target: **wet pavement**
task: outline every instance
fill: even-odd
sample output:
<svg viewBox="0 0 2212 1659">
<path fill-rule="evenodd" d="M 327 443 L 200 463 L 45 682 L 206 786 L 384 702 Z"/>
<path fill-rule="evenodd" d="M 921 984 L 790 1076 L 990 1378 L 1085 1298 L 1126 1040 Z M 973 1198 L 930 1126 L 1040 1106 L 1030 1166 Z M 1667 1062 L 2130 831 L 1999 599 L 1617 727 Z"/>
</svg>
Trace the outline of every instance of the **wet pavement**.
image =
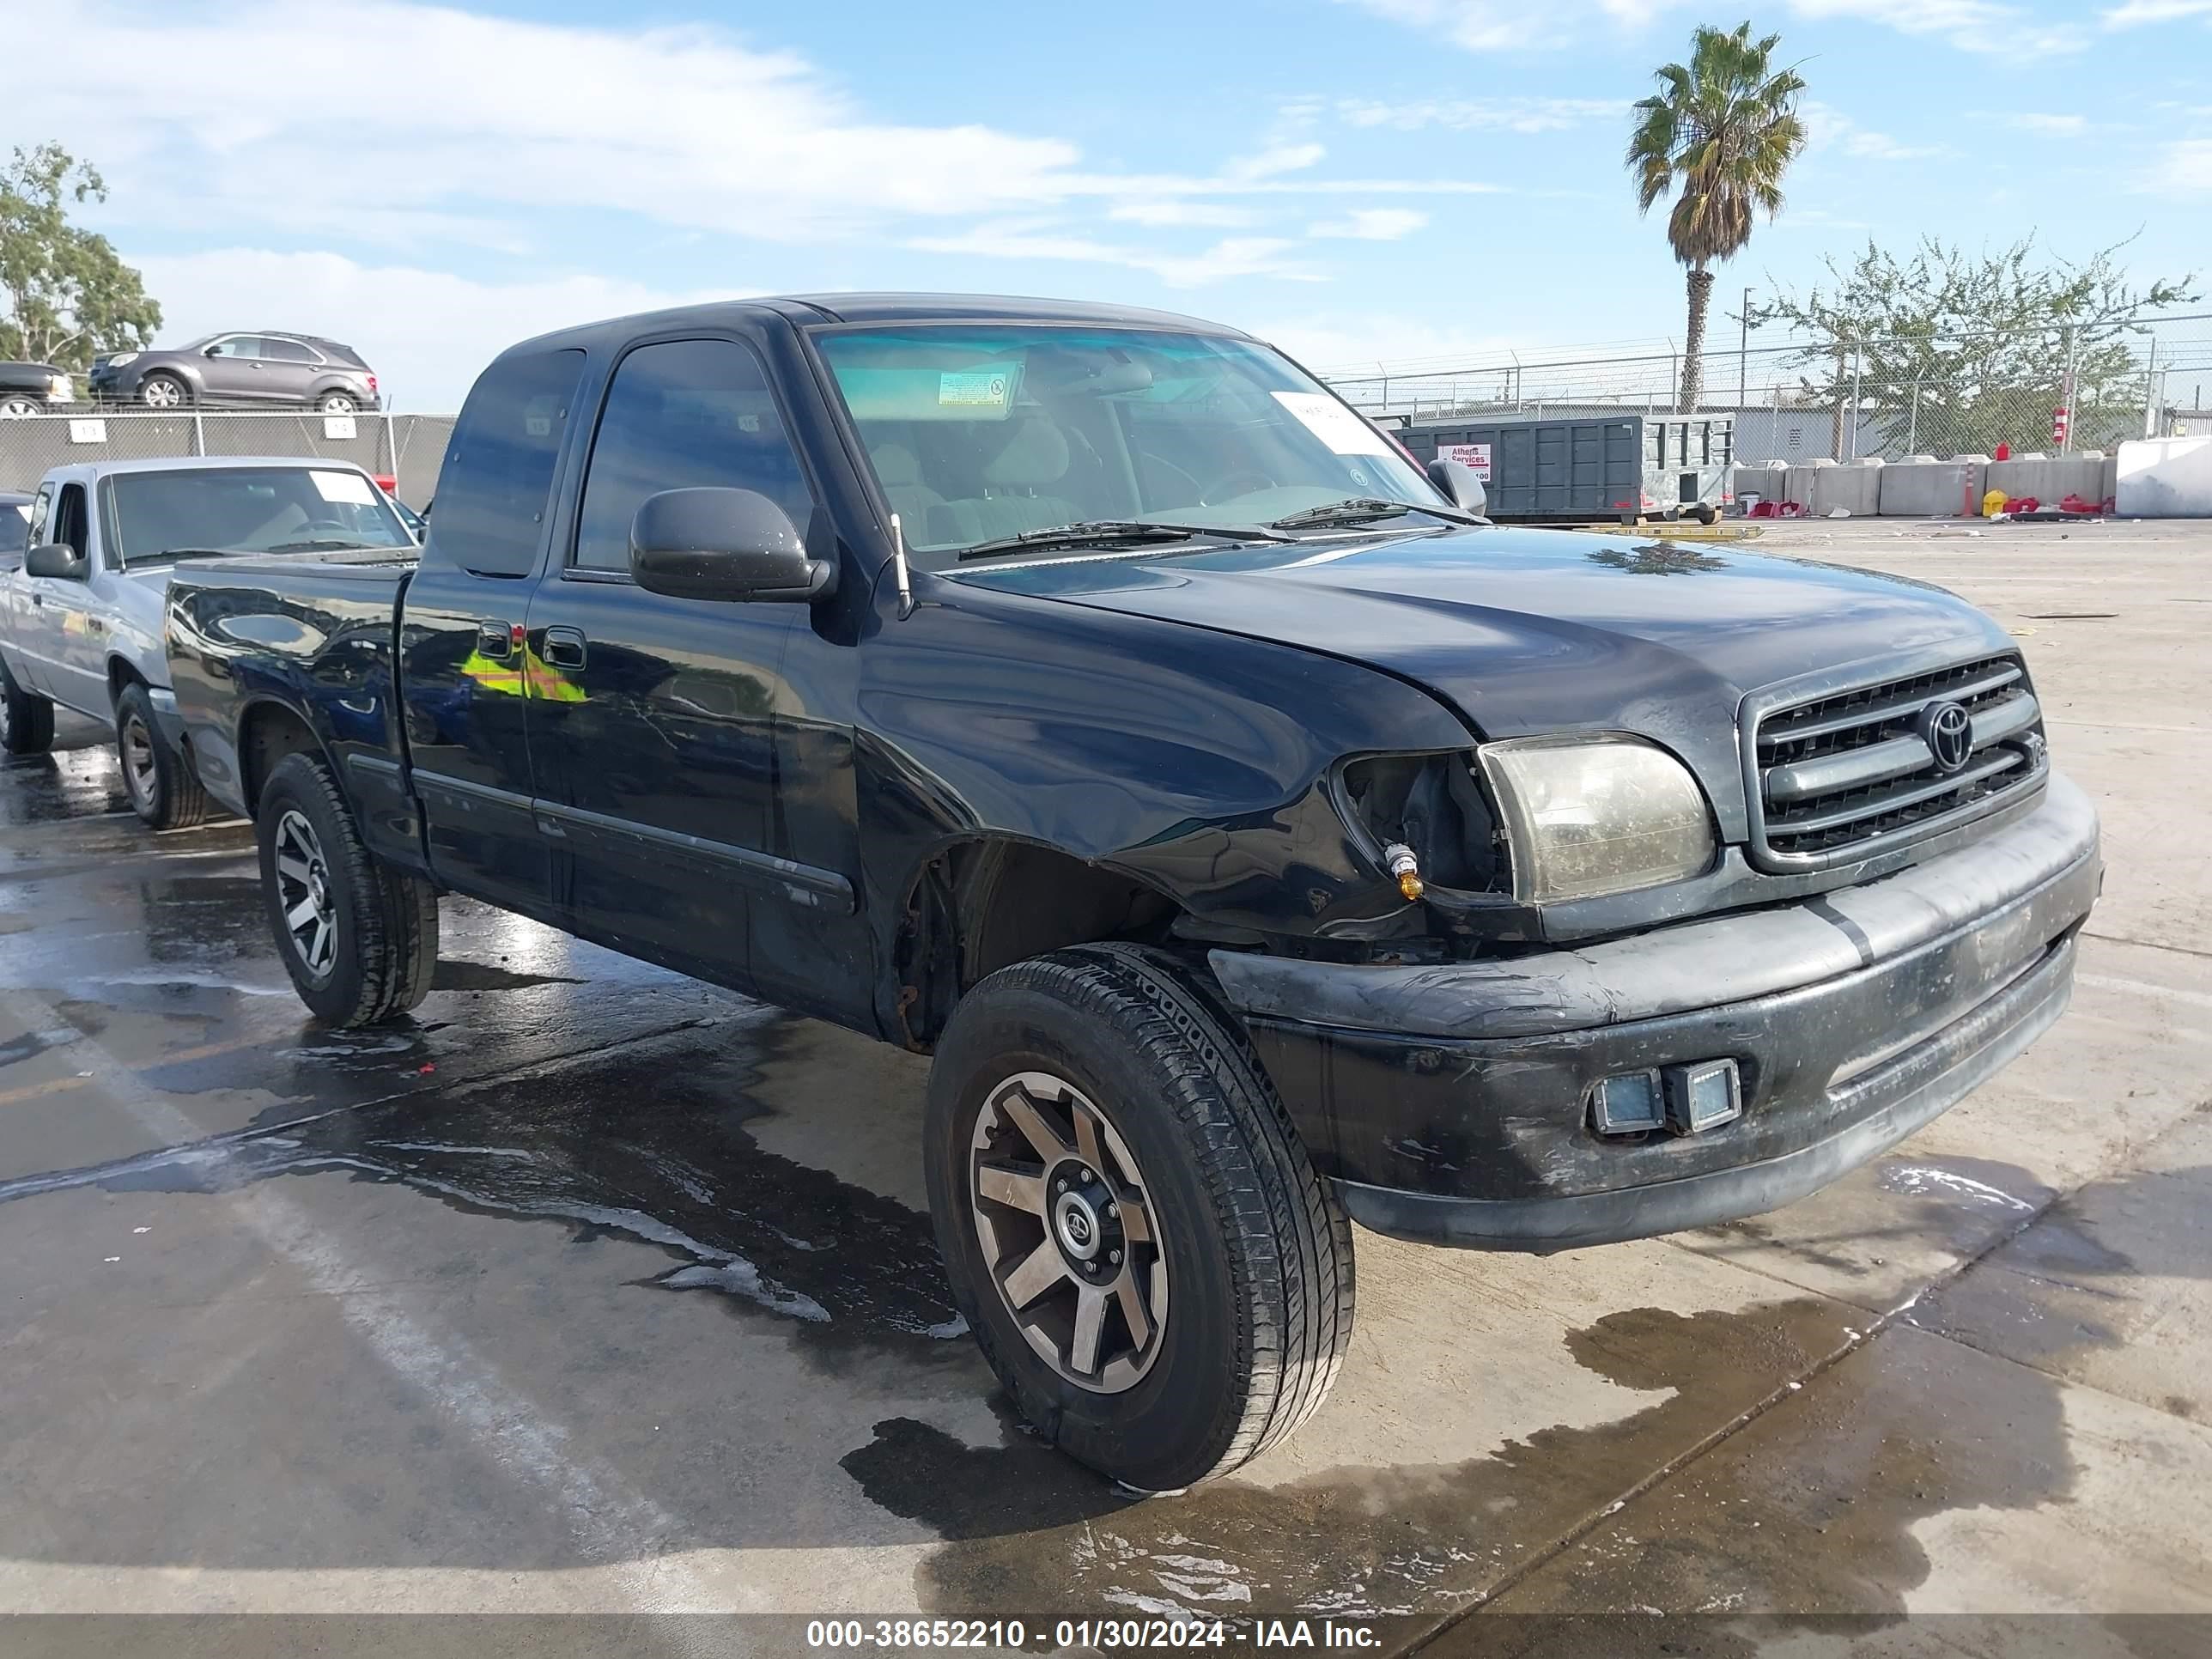
<svg viewBox="0 0 2212 1659">
<path fill-rule="evenodd" d="M 1008 1414 L 945 1295 L 920 1189 L 921 1061 L 623 959 L 480 906 L 447 900 L 437 988 L 396 1031 L 333 1035 L 307 1021 L 270 951 L 244 825 L 147 835 L 89 727 L 66 752 L 0 771 L 0 1610 L 344 1615 L 384 1613 L 705 1613 L 1372 1618 L 1389 1649 L 1548 1650 L 1590 1636 L 1539 1615 L 1620 1613 L 1598 1645 L 1621 1651 L 1650 1612 L 1711 1613 L 1680 1651 L 2009 1651 L 2034 1627 L 2081 1651 L 2176 1653 L 2206 1628 L 2136 1616 L 2212 1612 L 2212 887 L 2196 827 L 2212 819 L 2212 655 L 2201 647 L 2209 526 L 2021 527 L 1972 538 L 1860 522 L 1779 527 L 1768 546 L 1908 571 L 1965 591 L 2022 635 L 2046 699 L 2058 762 L 2099 798 L 2112 869 L 2071 1012 L 2026 1059 L 1893 1153 L 1791 1209 L 1732 1227 L 1543 1260 L 1431 1252 L 1360 1235 L 1360 1326 L 1335 1397 L 1292 1443 L 1235 1478 L 1185 1496 L 1137 1501 L 1042 1449 Z M 795 1649 L 799 1626 L 670 1620 L 611 1629 L 678 1651 Z M 526 1621 L 490 1635 L 412 1625 L 420 1651 L 543 1650 Z M 253 1651 L 268 1624 L 162 1630 L 163 1651 Z M 1917 1622 L 1940 1614 L 2094 1616 L 2061 1626 Z"/>
</svg>

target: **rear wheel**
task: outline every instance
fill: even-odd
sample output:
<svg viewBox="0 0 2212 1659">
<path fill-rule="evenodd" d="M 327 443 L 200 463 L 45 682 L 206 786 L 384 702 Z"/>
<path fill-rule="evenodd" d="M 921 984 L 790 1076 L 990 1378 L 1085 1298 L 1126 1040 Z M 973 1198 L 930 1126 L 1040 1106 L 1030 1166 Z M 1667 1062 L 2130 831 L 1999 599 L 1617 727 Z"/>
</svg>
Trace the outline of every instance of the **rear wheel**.
<svg viewBox="0 0 2212 1659">
<path fill-rule="evenodd" d="M 351 395 L 341 392 L 325 393 L 318 401 L 317 409 L 325 415 L 345 415 L 356 412 L 360 405 Z"/>
<path fill-rule="evenodd" d="M 1317 1408 L 1334 1380 L 1352 1327 L 1353 1272 L 1349 1225 L 1330 1188 L 1317 1176 L 1243 1034 L 1200 980 L 1164 953 L 1104 944 L 1079 947 L 1007 968 L 976 986 L 959 1004 L 939 1045 L 929 1085 L 926 1156 L 933 1219 L 956 1298 L 995 1372 L 1026 1419 L 1065 1452 L 1133 1487 L 1176 1490 L 1234 1469 L 1284 1438 Z"/>
<path fill-rule="evenodd" d="M 133 808 L 144 823 L 155 830 L 191 827 L 203 823 L 209 815 L 209 799 L 187 758 L 172 750 L 161 738 L 152 710 L 150 696 L 143 684 L 126 685 L 117 703 L 117 747 L 118 760 Z"/>
<path fill-rule="evenodd" d="M 139 392 L 140 401 L 147 407 L 155 409 L 171 409 L 183 406 L 191 402 L 191 389 L 180 378 L 164 373 L 149 374 L 142 383 Z"/>
<path fill-rule="evenodd" d="M 329 768 L 319 756 L 297 752 L 271 771 L 254 809 L 264 905 L 284 964 L 303 1002 L 322 1021 L 337 1028 L 364 1026 L 393 1019 L 417 1005 L 428 993 L 438 950 L 438 918 L 434 890 L 428 884 L 374 861 Z"/>
<path fill-rule="evenodd" d="M 0 750 L 11 757 L 40 754 L 49 750 L 53 741 L 54 712 L 52 701 L 19 688 L 3 663 L 0 661 Z"/>
</svg>

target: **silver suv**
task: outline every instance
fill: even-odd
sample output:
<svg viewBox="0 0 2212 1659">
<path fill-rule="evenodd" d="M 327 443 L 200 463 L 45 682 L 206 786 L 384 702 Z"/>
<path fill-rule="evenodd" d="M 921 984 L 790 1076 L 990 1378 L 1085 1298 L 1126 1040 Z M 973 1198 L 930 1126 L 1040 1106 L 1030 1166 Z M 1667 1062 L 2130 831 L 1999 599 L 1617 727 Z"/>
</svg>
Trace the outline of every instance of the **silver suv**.
<svg viewBox="0 0 2212 1659">
<path fill-rule="evenodd" d="M 95 402 L 168 409 L 198 404 L 215 405 L 281 405 L 316 409 L 325 414 L 348 414 L 380 406 L 377 378 L 355 349 L 319 337 L 266 331 L 213 334 L 176 349 L 118 352 L 94 358 L 88 377 L 89 393 Z"/>
</svg>

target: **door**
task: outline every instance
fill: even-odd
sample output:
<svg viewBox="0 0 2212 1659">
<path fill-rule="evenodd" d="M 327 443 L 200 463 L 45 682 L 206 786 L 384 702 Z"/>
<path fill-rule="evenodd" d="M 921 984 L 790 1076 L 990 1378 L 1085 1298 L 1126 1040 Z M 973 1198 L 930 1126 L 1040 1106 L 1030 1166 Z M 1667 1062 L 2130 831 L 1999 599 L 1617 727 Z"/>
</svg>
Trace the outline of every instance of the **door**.
<svg viewBox="0 0 2212 1659">
<path fill-rule="evenodd" d="M 6 620 L 15 659 L 14 672 L 22 689 L 44 693 L 46 683 L 46 654 L 50 647 L 44 638 L 45 595 L 43 586 L 18 565 L 18 580 L 7 592 L 6 601 L 11 608 Z M 48 542 L 55 487 L 48 483 L 41 486 L 32 502 L 27 523 L 25 550 Z"/>
<path fill-rule="evenodd" d="M 263 358 L 263 343 L 258 336 L 233 335 L 215 343 L 205 349 L 202 372 L 209 400 L 218 403 L 250 403 L 268 401 L 270 394 Z"/>
<path fill-rule="evenodd" d="M 805 606 L 678 599 L 645 592 L 629 576 L 629 531 L 639 505 L 655 492 L 689 486 L 739 486 L 770 496 L 801 528 L 810 524 L 815 502 L 758 356 L 737 340 L 695 338 L 640 343 L 622 358 L 611 378 L 586 465 L 571 556 L 533 594 L 529 628 L 532 757 L 538 768 L 541 826 L 568 854 L 556 862 L 556 896 L 573 930 L 738 989 L 752 988 L 749 943 L 755 906 L 809 892 L 823 873 L 776 857 L 770 839 L 781 659 Z"/>
<path fill-rule="evenodd" d="M 88 560 L 83 577 L 70 579 L 27 576 L 35 653 L 41 658 L 45 694 L 58 702 L 105 722 L 110 713 L 106 665 L 106 622 L 94 615 L 92 586 L 96 568 Z M 74 482 L 62 484 L 56 496 L 46 539 L 69 545 L 82 556 L 93 552 L 87 485 Z"/>
<path fill-rule="evenodd" d="M 480 375 L 462 410 L 443 464 L 438 506 L 419 568 L 401 601 L 401 673 L 412 782 L 423 814 L 431 874 L 445 885 L 530 915 L 548 914 L 550 855 L 532 814 L 536 787 L 528 750 L 529 704 L 521 638 L 551 514 L 550 503 L 585 353 L 567 349 L 508 353 Z"/>
<path fill-rule="evenodd" d="M 259 362 L 264 396 L 270 400 L 297 404 L 307 404 L 311 386 L 323 368 L 322 360 L 310 348 L 296 341 L 262 336 Z"/>
</svg>

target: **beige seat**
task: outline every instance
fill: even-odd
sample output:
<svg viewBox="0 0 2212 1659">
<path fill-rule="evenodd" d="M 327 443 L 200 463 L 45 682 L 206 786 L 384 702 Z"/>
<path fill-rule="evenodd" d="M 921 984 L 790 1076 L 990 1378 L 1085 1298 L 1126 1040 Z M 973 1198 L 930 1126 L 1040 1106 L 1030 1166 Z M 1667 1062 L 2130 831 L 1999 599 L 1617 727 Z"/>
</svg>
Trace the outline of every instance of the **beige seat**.
<svg viewBox="0 0 2212 1659">
<path fill-rule="evenodd" d="M 1067 441 L 1056 425 L 1042 417 L 1030 416 L 1009 422 L 1001 442 L 981 467 L 982 495 L 945 501 L 929 509 L 930 542 L 937 544 L 975 543 L 1065 524 L 1085 516 L 1073 500 L 1046 491 L 1064 478 L 1071 464 Z"/>
</svg>

